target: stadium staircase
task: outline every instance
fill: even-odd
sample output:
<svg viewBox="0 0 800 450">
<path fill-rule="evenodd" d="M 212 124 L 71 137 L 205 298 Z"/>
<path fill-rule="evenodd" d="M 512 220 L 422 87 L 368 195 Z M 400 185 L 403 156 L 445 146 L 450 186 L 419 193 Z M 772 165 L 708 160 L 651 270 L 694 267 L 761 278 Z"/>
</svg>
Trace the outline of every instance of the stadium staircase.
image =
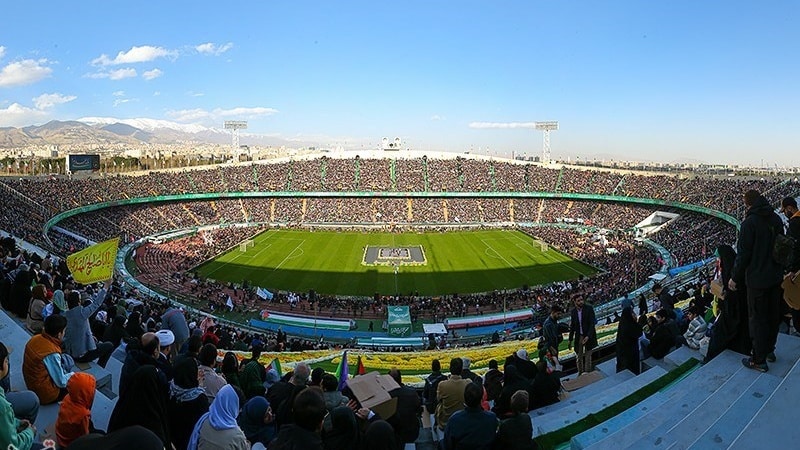
<svg viewBox="0 0 800 450">
<path fill-rule="evenodd" d="M 354 162 L 354 170 L 355 168 L 354 175 L 354 187 L 357 192 L 360 188 L 360 159 L 355 159 Z"/>
<path fill-rule="evenodd" d="M 430 191 L 429 179 L 428 172 L 428 167 L 427 158 L 422 158 L 423 171 L 424 181 L 424 191 L 426 192 Z"/>
<path fill-rule="evenodd" d="M 326 184 L 325 184 L 327 172 L 327 158 L 321 158 L 320 161 L 320 186 L 322 191 L 325 191 Z"/>
<path fill-rule="evenodd" d="M 490 179 L 492 186 L 492 190 L 493 192 L 497 191 L 497 184 L 494 166 L 492 162 L 490 160 L 489 165 L 489 169 Z"/>
<path fill-rule="evenodd" d="M 191 187 L 193 193 L 194 192 L 199 192 L 195 183 L 192 177 L 191 176 L 189 171 L 185 171 L 187 172 L 184 172 L 188 182 Z"/>
<path fill-rule="evenodd" d="M 562 167 L 559 171 L 554 189 L 554 192 L 559 192 L 561 189 L 561 184 L 563 177 L 564 168 Z"/>
<path fill-rule="evenodd" d="M 515 220 L 515 206 L 514 199 L 510 199 L 509 202 L 509 219 L 512 224 Z"/>
<path fill-rule="evenodd" d="M 390 162 L 390 175 L 391 189 L 394 191 L 398 190 L 397 189 L 397 180 L 396 163 L 396 159 L 391 159 Z"/>
<path fill-rule="evenodd" d="M 291 191 L 292 187 L 293 173 L 293 160 L 290 160 L 288 166 L 286 184 L 286 189 L 287 191 Z"/>
<path fill-rule="evenodd" d="M 623 175 L 622 177 L 615 187 L 611 194 L 612 195 L 618 195 L 618 193 L 623 186 L 625 182 L 625 179 L 626 175 Z"/>
<path fill-rule="evenodd" d="M 449 222 L 449 216 L 448 203 L 447 199 L 442 199 L 443 218 L 445 222 Z"/>
</svg>

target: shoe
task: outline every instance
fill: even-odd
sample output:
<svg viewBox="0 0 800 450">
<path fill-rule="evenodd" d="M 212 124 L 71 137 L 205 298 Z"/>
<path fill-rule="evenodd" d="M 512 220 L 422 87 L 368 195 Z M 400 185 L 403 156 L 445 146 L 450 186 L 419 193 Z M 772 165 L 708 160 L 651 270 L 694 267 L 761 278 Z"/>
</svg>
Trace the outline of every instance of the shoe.
<svg viewBox="0 0 800 450">
<path fill-rule="evenodd" d="M 776 360 L 776 356 L 774 352 L 771 352 L 767 354 L 765 358 L 767 362 L 775 362 Z"/>
<path fill-rule="evenodd" d="M 766 363 L 758 364 L 753 361 L 752 358 L 743 358 L 742 363 L 745 367 L 751 369 L 756 370 L 763 373 L 768 372 L 768 367 Z"/>
</svg>

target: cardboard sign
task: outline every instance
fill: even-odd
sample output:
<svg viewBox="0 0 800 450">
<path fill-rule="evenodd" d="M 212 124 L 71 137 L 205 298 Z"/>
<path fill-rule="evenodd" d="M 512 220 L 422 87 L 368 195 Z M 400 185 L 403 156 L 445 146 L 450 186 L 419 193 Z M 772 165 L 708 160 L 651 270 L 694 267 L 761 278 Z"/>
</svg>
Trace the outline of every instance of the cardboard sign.
<svg viewBox="0 0 800 450">
<path fill-rule="evenodd" d="M 381 375 L 376 371 L 346 380 L 348 386 L 364 408 L 368 408 L 384 419 L 391 417 L 396 411 L 397 405 L 397 399 L 390 396 L 389 392 L 400 387 L 389 375 Z"/>
</svg>

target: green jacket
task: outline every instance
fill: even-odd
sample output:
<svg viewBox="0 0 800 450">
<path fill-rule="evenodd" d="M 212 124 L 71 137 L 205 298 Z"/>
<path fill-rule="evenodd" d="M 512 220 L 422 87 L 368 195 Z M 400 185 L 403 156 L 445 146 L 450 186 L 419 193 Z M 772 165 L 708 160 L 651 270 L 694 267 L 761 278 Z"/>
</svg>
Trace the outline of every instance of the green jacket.
<svg viewBox="0 0 800 450">
<path fill-rule="evenodd" d="M 0 387 L 0 448 L 4 449 L 9 448 L 15 448 L 21 450 L 29 450 L 32 445 L 34 437 L 34 428 L 28 427 L 20 433 L 17 430 L 21 422 L 15 417 L 12 406 L 6 399 L 4 390 Z"/>
</svg>

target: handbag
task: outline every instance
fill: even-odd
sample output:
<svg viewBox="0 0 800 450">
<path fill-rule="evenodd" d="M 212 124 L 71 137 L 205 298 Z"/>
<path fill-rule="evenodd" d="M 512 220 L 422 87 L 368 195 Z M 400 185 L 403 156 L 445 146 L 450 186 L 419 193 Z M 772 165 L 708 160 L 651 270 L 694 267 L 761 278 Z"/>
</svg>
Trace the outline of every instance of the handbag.
<svg viewBox="0 0 800 450">
<path fill-rule="evenodd" d="M 783 288 L 784 295 L 784 299 L 788 306 L 795 310 L 800 310 L 800 281 L 798 278 L 800 271 L 796 271 L 798 272 L 785 274 L 781 287 Z"/>
</svg>

